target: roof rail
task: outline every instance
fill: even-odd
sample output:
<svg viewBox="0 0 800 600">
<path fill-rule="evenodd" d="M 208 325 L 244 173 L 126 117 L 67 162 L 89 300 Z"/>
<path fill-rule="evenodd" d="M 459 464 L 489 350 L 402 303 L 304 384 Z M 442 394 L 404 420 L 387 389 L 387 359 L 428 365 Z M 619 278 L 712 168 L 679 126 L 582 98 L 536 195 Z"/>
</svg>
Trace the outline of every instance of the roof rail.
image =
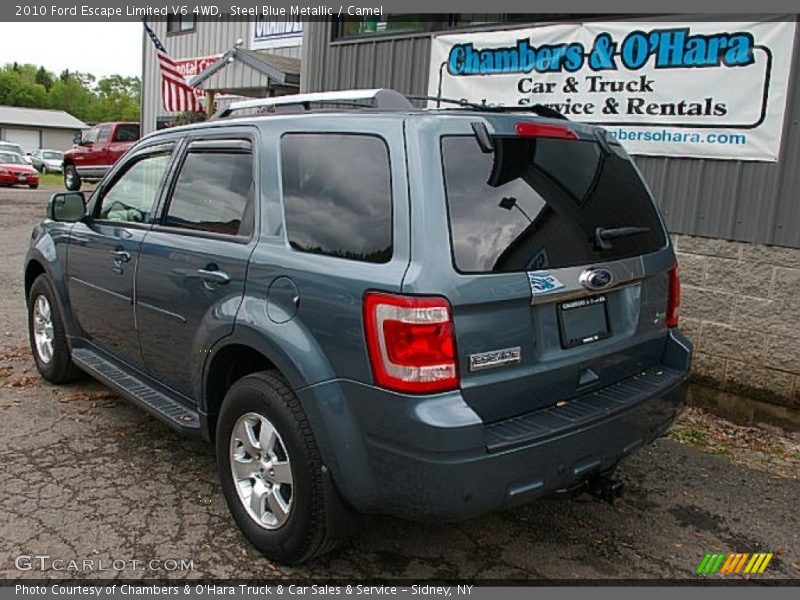
<svg viewBox="0 0 800 600">
<path fill-rule="evenodd" d="M 310 110 L 312 104 L 348 104 L 362 107 L 401 110 L 413 109 L 413 106 L 405 96 L 392 89 L 381 88 L 381 89 L 352 90 L 288 95 L 275 97 L 261 98 L 233 102 L 229 105 L 219 110 L 212 116 L 211 120 L 225 118 L 237 111 L 258 108 L 267 108 L 279 106 L 300 106 L 306 110 Z"/>
</svg>

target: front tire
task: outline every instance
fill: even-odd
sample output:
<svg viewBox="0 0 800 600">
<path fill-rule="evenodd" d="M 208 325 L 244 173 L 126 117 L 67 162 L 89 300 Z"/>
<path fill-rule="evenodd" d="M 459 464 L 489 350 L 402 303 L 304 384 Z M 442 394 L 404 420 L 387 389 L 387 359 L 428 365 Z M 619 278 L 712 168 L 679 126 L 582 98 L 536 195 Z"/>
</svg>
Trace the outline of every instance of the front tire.
<svg viewBox="0 0 800 600">
<path fill-rule="evenodd" d="M 267 557 L 285 564 L 297 564 L 329 551 L 334 546 L 326 527 L 334 501 L 329 495 L 332 489 L 324 484 L 321 458 L 310 425 L 298 400 L 284 379 L 273 370 L 249 375 L 237 381 L 227 393 L 221 408 L 216 433 L 216 455 L 224 496 L 234 518 L 248 540 Z"/>
<path fill-rule="evenodd" d="M 81 187 L 81 179 L 75 166 L 70 164 L 71 165 L 65 165 L 64 170 L 64 180 L 65 188 L 69 191 L 79 191 Z"/>
<path fill-rule="evenodd" d="M 79 377 L 81 372 L 72 361 L 64 327 L 58 307 L 55 293 L 47 276 L 43 274 L 38 276 L 31 287 L 28 302 L 28 314 L 29 336 L 32 352 L 37 369 L 44 378 L 55 384 L 67 383 Z"/>
<path fill-rule="evenodd" d="M 36 189 L 40 186 L 39 185 L 38 183 L 34 184 L 29 184 L 29 188 L 32 189 Z"/>
</svg>

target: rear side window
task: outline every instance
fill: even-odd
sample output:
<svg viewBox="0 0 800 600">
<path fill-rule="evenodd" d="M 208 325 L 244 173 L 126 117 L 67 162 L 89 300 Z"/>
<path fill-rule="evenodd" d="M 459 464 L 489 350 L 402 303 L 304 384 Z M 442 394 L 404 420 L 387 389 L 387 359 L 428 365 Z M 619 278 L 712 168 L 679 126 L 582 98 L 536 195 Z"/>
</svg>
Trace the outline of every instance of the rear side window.
<svg viewBox="0 0 800 600">
<path fill-rule="evenodd" d="M 545 138 L 496 140 L 497 152 L 484 155 L 473 136 L 444 136 L 441 145 L 454 262 L 458 271 L 476 273 L 526 271 L 574 266 L 631 257 L 655 251 L 666 245 L 665 233 L 657 211 L 644 184 L 629 159 L 620 147 L 611 145 L 607 157 L 596 142 Z M 640 233 L 613 238 L 606 249 L 599 248 L 595 240 L 597 228 L 607 229 L 640 228 Z"/>
<path fill-rule="evenodd" d="M 392 257 L 392 205 L 390 167 L 388 147 L 382 139 L 376 136 L 352 134 L 287 134 L 282 138 L 281 145 L 283 194 L 287 233 L 290 245 L 296 250 L 373 263 L 387 263 Z"/>
<path fill-rule="evenodd" d="M 175 185 L 163 225 L 181 228 L 237 236 L 250 236 L 254 227 L 254 183 L 252 169 L 252 153 L 218 150 L 220 151 L 188 152 Z"/>
</svg>

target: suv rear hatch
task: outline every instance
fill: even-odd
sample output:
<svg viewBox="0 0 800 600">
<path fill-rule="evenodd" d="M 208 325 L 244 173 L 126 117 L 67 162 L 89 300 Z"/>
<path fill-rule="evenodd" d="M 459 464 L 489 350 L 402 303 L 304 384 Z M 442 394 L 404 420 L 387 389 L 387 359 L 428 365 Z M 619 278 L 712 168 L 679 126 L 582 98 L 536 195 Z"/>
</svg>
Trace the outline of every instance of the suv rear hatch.
<svg viewBox="0 0 800 600">
<path fill-rule="evenodd" d="M 606 139 L 602 130 L 565 121 L 516 115 L 484 115 L 455 120 L 461 124 L 444 130 L 439 138 L 453 266 L 457 274 L 457 290 L 448 296 L 452 306 L 462 394 L 467 402 L 488 423 L 562 403 L 640 373 L 660 362 L 667 334 L 666 317 L 673 252 L 655 204 L 635 165 L 620 145 Z"/>
</svg>

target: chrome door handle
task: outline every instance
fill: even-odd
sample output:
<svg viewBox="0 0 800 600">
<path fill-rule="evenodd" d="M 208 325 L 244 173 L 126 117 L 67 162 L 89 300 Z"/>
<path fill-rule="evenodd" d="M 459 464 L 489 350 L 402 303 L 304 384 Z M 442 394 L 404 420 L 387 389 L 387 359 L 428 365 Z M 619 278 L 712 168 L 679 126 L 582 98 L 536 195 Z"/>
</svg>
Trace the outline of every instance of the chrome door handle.
<svg viewBox="0 0 800 600">
<path fill-rule="evenodd" d="M 223 271 L 215 270 L 200 269 L 196 272 L 199 274 L 200 278 L 207 282 L 222 285 L 229 283 L 231 279 L 229 275 Z"/>
<path fill-rule="evenodd" d="M 130 262 L 131 256 L 129 252 L 121 250 L 113 250 L 109 253 L 114 257 L 115 262 Z"/>
</svg>

